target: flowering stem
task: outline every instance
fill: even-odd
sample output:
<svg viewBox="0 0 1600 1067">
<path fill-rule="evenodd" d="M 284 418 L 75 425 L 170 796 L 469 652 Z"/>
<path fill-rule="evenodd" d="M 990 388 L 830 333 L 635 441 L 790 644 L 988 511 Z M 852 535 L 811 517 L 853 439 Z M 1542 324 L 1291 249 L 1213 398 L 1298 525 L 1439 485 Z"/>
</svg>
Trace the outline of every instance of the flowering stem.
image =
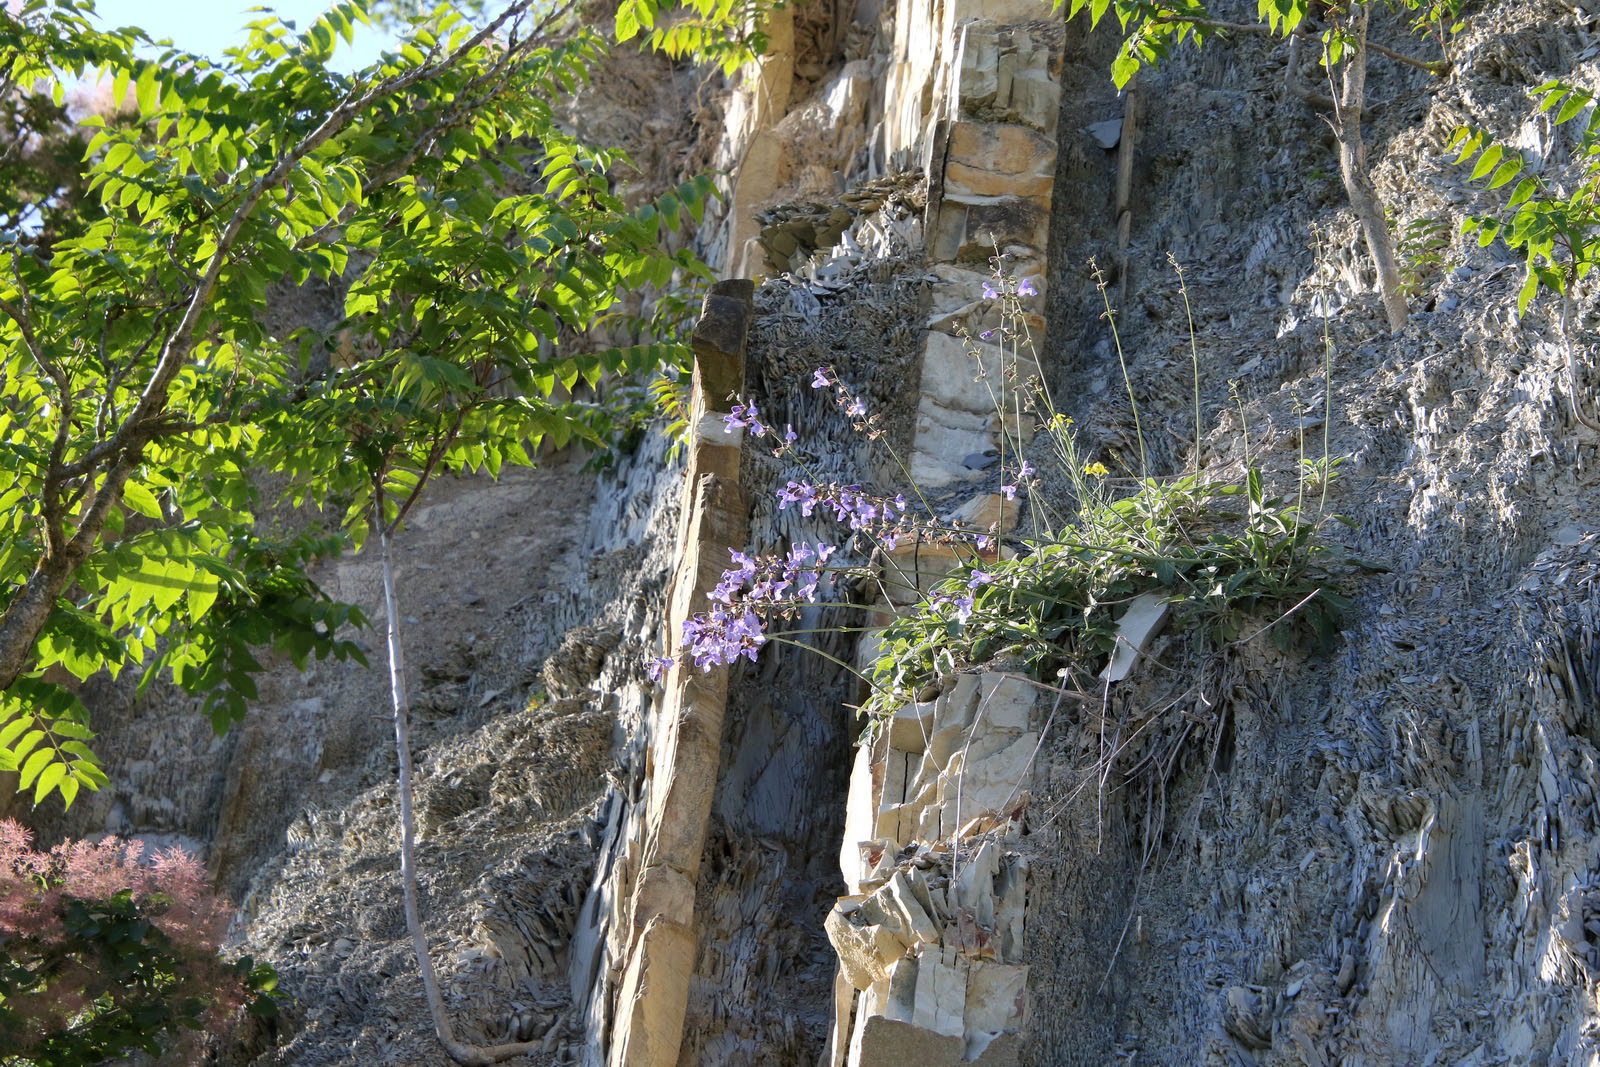
<svg viewBox="0 0 1600 1067">
<path fill-rule="evenodd" d="M 1105 311 L 1105 316 L 1112 334 L 1133 415 L 1134 425 L 1140 456 L 1140 472 L 1142 478 L 1148 478 L 1149 474 L 1147 457 L 1138 404 L 1128 368 L 1125 354 L 1115 320 L 1115 313 L 1111 305 L 1103 272 L 1096 266 L 1094 271 L 1097 287 L 1101 293 Z"/>
<path fill-rule="evenodd" d="M 893 694 L 877 685 L 868 677 L 864 675 L 853 666 L 839 658 L 808 643 L 790 639 L 782 634 L 772 634 L 767 637 L 772 642 L 784 644 L 811 652 L 833 663 L 856 677 L 874 690 L 889 696 Z M 793 633 L 806 633 L 814 631 L 785 631 L 784 634 Z"/>
</svg>

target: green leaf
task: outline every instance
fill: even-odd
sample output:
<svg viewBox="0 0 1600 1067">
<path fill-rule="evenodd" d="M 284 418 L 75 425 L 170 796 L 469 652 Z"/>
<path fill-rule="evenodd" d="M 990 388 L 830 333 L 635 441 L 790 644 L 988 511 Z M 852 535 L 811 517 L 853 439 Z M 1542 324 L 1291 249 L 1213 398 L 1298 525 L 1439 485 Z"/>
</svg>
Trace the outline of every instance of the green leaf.
<svg viewBox="0 0 1600 1067">
<path fill-rule="evenodd" d="M 16 738 L 33 725 L 34 719 L 32 715 L 26 715 L 10 720 L 0 731 L 0 749 L 9 749 Z"/>
<path fill-rule="evenodd" d="M 155 114 L 160 93 L 160 89 L 157 82 L 158 67 L 153 62 L 145 65 L 135 84 L 136 101 L 141 118 L 149 118 Z"/>
<path fill-rule="evenodd" d="M 1520 173 L 1523 167 L 1522 159 L 1513 159 L 1501 164 L 1487 185 L 1487 189 L 1496 189 L 1508 183 Z"/>
<path fill-rule="evenodd" d="M 1471 173 L 1470 179 L 1476 181 L 1490 173 L 1499 162 L 1503 154 L 1503 149 L 1498 145 L 1492 145 L 1483 152 Z"/>
<path fill-rule="evenodd" d="M 1530 269 L 1517 297 L 1517 307 L 1519 315 L 1525 314 L 1527 308 L 1536 294 L 1539 282 L 1538 275 Z"/>
<path fill-rule="evenodd" d="M 34 805 L 36 806 L 58 786 L 62 785 L 67 776 L 67 766 L 59 762 L 54 762 L 46 766 L 39 775 L 34 792 Z M 64 801 L 66 798 L 65 791 L 63 791 Z M 70 799 L 65 802 L 70 804 Z"/>
<path fill-rule="evenodd" d="M 189 615 L 191 622 L 198 622 L 208 613 L 216 601 L 219 589 L 219 584 L 214 576 L 204 571 L 197 571 L 189 583 L 185 593 Z"/>
<path fill-rule="evenodd" d="M 163 515 L 158 501 L 149 489 L 138 483 L 130 480 L 123 485 L 122 501 L 133 510 L 151 519 L 162 519 Z"/>
<path fill-rule="evenodd" d="M 1112 63 L 1111 72 L 1114 84 L 1119 89 L 1124 88 L 1138 72 L 1141 64 L 1138 58 L 1124 52 L 1119 54 Z"/>
<path fill-rule="evenodd" d="M 56 758 L 53 749 L 47 747 L 37 750 L 24 761 L 19 771 L 18 788 L 24 790 L 30 788 L 36 778 Z"/>
<path fill-rule="evenodd" d="M 1563 124 L 1575 117 L 1591 102 L 1592 98 L 1587 92 L 1575 91 L 1566 101 L 1558 112 L 1555 121 L 1557 125 Z"/>
</svg>

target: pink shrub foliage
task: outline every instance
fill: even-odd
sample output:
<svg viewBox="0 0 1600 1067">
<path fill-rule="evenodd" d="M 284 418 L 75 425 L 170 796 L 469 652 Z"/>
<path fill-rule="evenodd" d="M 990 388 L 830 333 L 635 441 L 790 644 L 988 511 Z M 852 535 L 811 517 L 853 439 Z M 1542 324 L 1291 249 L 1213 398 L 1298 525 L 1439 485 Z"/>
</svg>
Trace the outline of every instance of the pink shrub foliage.
<svg viewBox="0 0 1600 1067">
<path fill-rule="evenodd" d="M 246 1003 L 257 1014 L 271 1014 L 271 969 L 253 968 L 248 958 L 230 964 L 217 955 L 232 910 L 228 902 L 212 892 L 202 866 L 178 846 L 147 853 L 142 841 L 68 841 L 46 851 L 33 849 L 31 832 L 11 819 L 0 819 L 0 1048 L 16 1047 L 23 1063 L 46 1065 L 95 1062 L 136 1048 L 184 1055 L 184 1043 L 163 1049 L 159 1035 L 227 1029 Z"/>
</svg>

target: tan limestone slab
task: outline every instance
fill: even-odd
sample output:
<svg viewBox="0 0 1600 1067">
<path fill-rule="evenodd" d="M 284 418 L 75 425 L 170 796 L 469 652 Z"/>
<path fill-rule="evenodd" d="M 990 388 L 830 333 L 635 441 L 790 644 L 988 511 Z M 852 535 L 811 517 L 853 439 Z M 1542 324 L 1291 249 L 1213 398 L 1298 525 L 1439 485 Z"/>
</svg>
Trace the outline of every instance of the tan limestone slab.
<svg viewBox="0 0 1600 1067">
<path fill-rule="evenodd" d="M 1039 363 L 1026 352 L 1017 352 L 976 339 L 966 341 L 940 332 L 926 333 L 921 355 L 922 363 L 921 393 L 939 408 L 967 413 L 987 418 L 996 418 L 1002 409 L 1009 413 L 1015 410 L 1018 398 L 1026 392 L 1028 380 L 1040 376 Z"/>
<path fill-rule="evenodd" d="M 686 1011 L 686 996 L 673 994 L 686 992 L 693 972 L 696 939 L 691 929 L 659 918 L 646 927 L 624 970 L 617 1001 L 621 1017 L 613 1028 L 615 1039 L 608 1058 L 609 1067 L 668 1067 L 676 1062 Z"/>
<path fill-rule="evenodd" d="M 842 972 L 854 989 L 865 991 L 875 984 L 887 982 L 893 964 L 904 956 L 908 942 L 886 926 L 863 922 L 860 912 L 861 897 L 845 897 L 840 899 L 824 919 L 824 929 L 839 959 Z"/>
<path fill-rule="evenodd" d="M 861 844 L 875 837 L 875 815 L 872 793 L 871 749 L 861 745 L 856 751 L 849 781 L 843 837 L 840 852 L 840 869 L 849 892 L 860 892 L 861 883 L 868 871 L 863 859 Z"/>
<path fill-rule="evenodd" d="M 999 534 L 1006 534 L 1014 529 L 1019 519 L 1020 509 L 1018 503 L 999 493 L 981 493 L 971 498 L 946 517 L 950 520 L 961 523 L 966 529 L 978 531 L 993 531 Z"/>
<path fill-rule="evenodd" d="M 1011 79 L 1009 106 L 1011 116 L 1053 138 L 1056 134 L 1061 107 L 1062 85 L 1046 70 L 1036 68 L 1016 71 Z"/>
<path fill-rule="evenodd" d="M 900 542 L 888 553 L 884 569 L 884 583 L 890 598 L 901 603 L 912 603 L 918 601 L 936 585 L 957 571 L 968 556 L 954 546 L 917 537 Z"/>
<path fill-rule="evenodd" d="M 1019 675 L 1003 672 L 984 672 L 980 677 L 977 715 L 993 726 L 1024 731 L 1032 726 L 1041 690 L 1027 679 Z"/>
<path fill-rule="evenodd" d="M 929 214 L 934 219 L 927 229 L 929 257 L 952 262 L 985 263 L 997 242 L 1003 251 L 1012 251 L 1029 256 L 1042 255 L 1048 246 L 1049 216 L 1049 198 L 1016 196 L 982 197 L 970 194 L 952 194 L 941 197 L 935 214 L 931 202 Z"/>
<path fill-rule="evenodd" d="M 1054 139 L 1023 125 L 962 121 L 951 124 L 948 131 L 944 182 L 945 196 L 963 199 L 962 194 L 975 197 L 1047 197 L 1052 187 L 1056 166 L 1056 145 Z"/>
<path fill-rule="evenodd" d="M 920 754 L 924 752 L 933 728 L 934 701 L 911 703 L 899 709 L 890 717 L 888 725 L 889 743 L 892 748 L 911 754 Z"/>
</svg>

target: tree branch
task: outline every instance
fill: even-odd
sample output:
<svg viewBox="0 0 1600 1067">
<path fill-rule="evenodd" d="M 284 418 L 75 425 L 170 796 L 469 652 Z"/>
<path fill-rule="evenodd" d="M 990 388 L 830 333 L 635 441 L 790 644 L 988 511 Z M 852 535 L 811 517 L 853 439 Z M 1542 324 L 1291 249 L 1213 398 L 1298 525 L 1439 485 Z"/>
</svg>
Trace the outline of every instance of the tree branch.
<svg viewBox="0 0 1600 1067">
<path fill-rule="evenodd" d="M 0 298 L 0 309 L 17 324 L 25 346 L 38 367 L 52 380 L 58 393 L 57 424 L 49 458 L 43 472 L 43 489 L 41 507 L 47 556 L 56 557 L 63 552 L 61 488 L 63 480 L 61 470 L 74 412 L 74 402 L 70 379 L 62 365 L 47 354 L 38 340 L 33 326 L 32 301 L 22 277 L 17 252 L 12 250 L 13 271 L 21 301 L 20 307 Z"/>
<path fill-rule="evenodd" d="M 419 66 L 382 80 L 358 95 L 353 91 L 250 186 L 216 240 L 216 247 L 186 301 L 183 315 L 165 339 L 159 356 L 135 406 L 123 417 L 110 439 L 84 457 L 96 456 L 92 464 L 78 462 L 84 476 L 109 457 L 112 464 L 71 540 L 59 554 L 43 560 L 0 617 L 0 689 L 9 688 L 24 670 L 56 600 L 102 530 L 107 511 L 131 473 L 142 445 L 165 407 L 172 384 L 192 355 L 196 331 L 247 223 L 269 191 L 286 183 L 301 161 L 334 138 L 378 102 L 453 68 L 504 26 L 518 24 L 536 0 L 515 0 L 495 19 L 437 62 Z M 538 24 L 545 28 L 567 10 L 559 7 Z"/>
<path fill-rule="evenodd" d="M 525 1042 L 484 1047 L 461 1042 L 455 1035 L 442 997 L 421 918 L 415 860 L 415 823 L 409 731 L 409 703 L 406 690 L 403 651 L 399 630 L 399 611 L 391 548 L 391 529 L 383 519 L 383 471 L 374 470 L 373 520 L 379 535 L 381 567 L 387 629 L 386 643 L 397 754 L 397 781 L 399 800 L 400 859 L 404 914 L 424 990 L 425 997 L 439 1041 L 455 1062 L 472 1067 L 483 1067 L 539 1049 L 540 1043 Z"/>
<path fill-rule="evenodd" d="M 457 95 L 463 99 L 497 77 L 500 81 L 490 92 L 458 104 L 445 112 L 440 120 L 412 140 L 413 148 L 363 183 L 361 200 L 365 201 L 377 190 L 387 185 L 408 171 L 418 158 L 431 149 L 439 136 L 464 122 L 484 103 L 497 95 L 509 78 L 512 61 L 544 39 L 540 31 L 506 49 L 492 67 L 462 87 Z M 297 247 L 316 244 L 326 240 L 347 222 L 356 209 L 354 200 L 343 208 L 338 215 L 296 242 Z M 541 21 L 541 28 L 573 8 L 574 0 L 570 1 Z"/>
</svg>

